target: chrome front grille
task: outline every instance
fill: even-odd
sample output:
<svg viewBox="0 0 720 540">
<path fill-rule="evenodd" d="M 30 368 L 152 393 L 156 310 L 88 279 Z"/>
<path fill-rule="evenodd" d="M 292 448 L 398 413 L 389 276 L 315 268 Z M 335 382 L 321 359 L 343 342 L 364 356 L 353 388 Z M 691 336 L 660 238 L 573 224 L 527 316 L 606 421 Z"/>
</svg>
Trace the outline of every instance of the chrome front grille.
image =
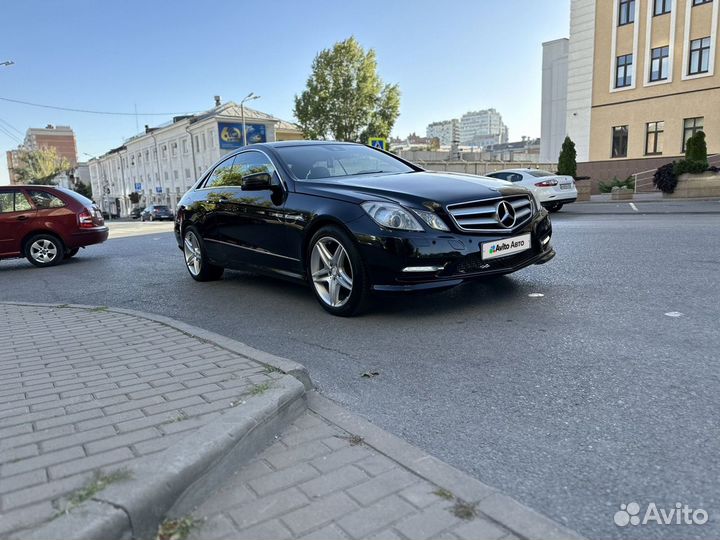
<svg viewBox="0 0 720 540">
<path fill-rule="evenodd" d="M 452 204 L 447 206 L 447 211 L 459 229 L 470 232 L 484 232 L 509 233 L 524 225 L 533 217 L 533 204 L 530 196 L 524 195 L 506 197 Z M 510 219 L 510 214 L 514 219 Z"/>
</svg>

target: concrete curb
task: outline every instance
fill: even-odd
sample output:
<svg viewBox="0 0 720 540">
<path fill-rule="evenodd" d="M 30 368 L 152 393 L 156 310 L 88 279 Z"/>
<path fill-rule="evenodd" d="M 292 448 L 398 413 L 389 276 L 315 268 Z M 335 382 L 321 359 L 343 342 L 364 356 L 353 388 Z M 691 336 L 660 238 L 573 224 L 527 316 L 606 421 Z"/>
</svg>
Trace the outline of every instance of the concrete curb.
<svg viewBox="0 0 720 540">
<path fill-rule="evenodd" d="M 306 367 L 294 361 L 267 353 L 230 338 L 163 316 L 121 308 L 76 304 L 51 304 L 5 301 L 0 304 L 10 305 L 44 307 L 60 309 L 65 308 L 91 310 L 97 310 L 102 307 L 104 311 L 122 314 L 153 321 L 175 329 L 189 336 L 215 345 L 229 351 L 249 358 L 261 364 L 278 370 L 299 380 L 308 391 L 314 388 Z"/>
<path fill-rule="evenodd" d="M 43 540 L 61 539 L 72 540 L 123 540 L 131 538 L 153 538 L 159 524 L 171 508 L 188 509 L 200 503 L 240 463 L 248 461 L 271 442 L 274 436 L 303 413 L 306 407 L 304 386 L 292 376 L 285 375 L 263 394 L 256 396 L 181 440 L 182 441 L 158 455 L 142 460 L 126 468 L 131 475 L 130 479 L 110 485 L 90 500 L 56 519 L 28 533 L 24 532 L 13 535 L 12 539 Z"/>
<path fill-rule="evenodd" d="M 560 540 L 583 539 L 579 534 L 555 522 L 543 515 L 523 505 L 512 498 L 430 455 L 354 414 L 315 392 L 310 392 L 308 396 L 308 409 L 352 434 L 363 437 L 363 443 L 400 464 L 413 473 L 438 486 L 446 489 L 458 498 L 468 502 L 477 503 L 477 509 L 491 519 L 514 532 L 517 536 L 530 540 Z"/>
</svg>

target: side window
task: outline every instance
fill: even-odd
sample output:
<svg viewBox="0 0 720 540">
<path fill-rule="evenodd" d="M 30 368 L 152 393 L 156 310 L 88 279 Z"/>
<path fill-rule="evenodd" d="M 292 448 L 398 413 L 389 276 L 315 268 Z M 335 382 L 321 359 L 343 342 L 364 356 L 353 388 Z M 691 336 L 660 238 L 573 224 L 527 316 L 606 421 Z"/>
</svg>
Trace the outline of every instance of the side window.
<svg viewBox="0 0 720 540">
<path fill-rule="evenodd" d="M 488 176 L 492 178 L 503 180 L 507 180 L 507 174 L 505 173 L 500 173 L 502 172 L 498 173 L 490 173 Z"/>
<path fill-rule="evenodd" d="M 242 183 L 242 176 L 237 169 L 233 166 L 234 158 L 231 157 L 218 164 L 207 179 L 204 187 L 236 186 L 240 186 Z"/>
<path fill-rule="evenodd" d="M 18 191 L 19 192 L 15 192 L 15 211 L 20 212 L 31 210 L 32 206 L 26 197 L 22 192 Z"/>
<path fill-rule="evenodd" d="M 44 209 L 48 209 L 64 207 L 66 205 L 62 200 L 48 192 L 42 191 L 30 191 L 29 194 L 35 205 L 39 210 Z"/>
<path fill-rule="evenodd" d="M 0 192 L 0 213 L 9 213 L 14 211 L 14 192 Z"/>
<path fill-rule="evenodd" d="M 256 151 L 249 151 L 236 156 L 233 164 L 233 168 L 236 168 L 242 177 L 249 175 L 261 173 L 274 174 L 276 170 L 273 164 L 266 155 Z"/>
<path fill-rule="evenodd" d="M 507 179 L 511 182 L 518 182 L 522 181 L 523 178 L 521 174 L 513 173 L 511 173 L 508 177 Z"/>
</svg>

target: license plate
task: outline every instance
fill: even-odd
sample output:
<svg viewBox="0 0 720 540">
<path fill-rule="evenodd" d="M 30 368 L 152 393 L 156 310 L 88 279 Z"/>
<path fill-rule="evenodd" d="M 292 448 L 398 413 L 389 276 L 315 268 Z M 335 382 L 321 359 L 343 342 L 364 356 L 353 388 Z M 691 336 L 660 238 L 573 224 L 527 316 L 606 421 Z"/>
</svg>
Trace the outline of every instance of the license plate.
<svg viewBox="0 0 720 540">
<path fill-rule="evenodd" d="M 570 184 L 561 184 L 560 187 L 562 189 L 571 189 L 572 185 Z"/>
<path fill-rule="evenodd" d="M 483 260 L 493 259 L 507 256 L 519 253 L 527 250 L 531 248 L 531 234 L 527 234 L 482 244 L 482 256 Z"/>
</svg>

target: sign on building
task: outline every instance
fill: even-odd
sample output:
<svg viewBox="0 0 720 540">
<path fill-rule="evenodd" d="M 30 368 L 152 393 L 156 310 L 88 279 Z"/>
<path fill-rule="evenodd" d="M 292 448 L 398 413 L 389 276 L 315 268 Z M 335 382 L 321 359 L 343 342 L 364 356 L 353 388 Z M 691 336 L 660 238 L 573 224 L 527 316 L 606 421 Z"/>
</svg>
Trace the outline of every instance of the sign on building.
<svg viewBox="0 0 720 540">
<path fill-rule="evenodd" d="M 141 192 L 142 190 L 142 184 L 140 183 L 135 183 L 134 187 L 136 192 Z"/>
<path fill-rule="evenodd" d="M 221 149 L 234 149 L 244 146 L 242 135 L 242 123 L 224 123 L 218 122 L 219 138 L 219 144 Z M 247 144 L 261 143 L 267 141 L 265 124 L 256 124 L 246 123 Z"/>
<path fill-rule="evenodd" d="M 369 145 L 374 148 L 377 148 L 381 150 L 387 150 L 387 143 L 385 138 L 374 137 L 370 137 L 372 138 L 369 138 Z"/>
</svg>

